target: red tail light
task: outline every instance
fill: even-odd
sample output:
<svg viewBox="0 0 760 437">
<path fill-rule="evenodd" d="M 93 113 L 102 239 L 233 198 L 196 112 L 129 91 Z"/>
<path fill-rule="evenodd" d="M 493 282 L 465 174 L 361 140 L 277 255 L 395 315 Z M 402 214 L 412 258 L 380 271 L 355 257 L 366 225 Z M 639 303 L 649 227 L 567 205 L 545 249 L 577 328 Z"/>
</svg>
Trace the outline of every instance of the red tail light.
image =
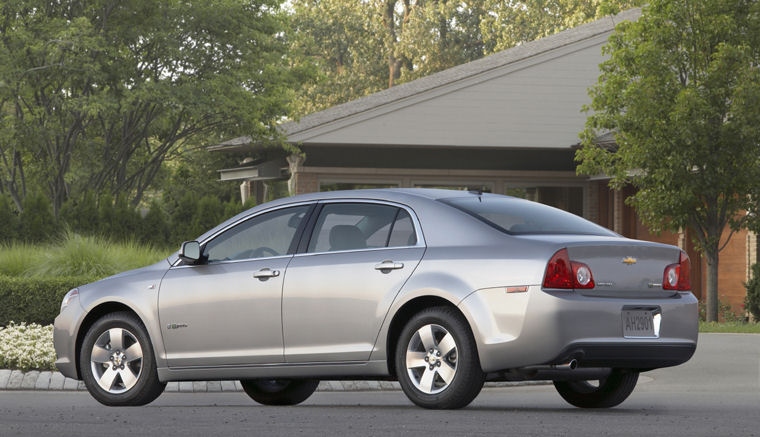
<svg viewBox="0 0 760 437">
<path fill-rule="evenodd" d="M 543 283 L 543 288 L 570 289 L 590 289 L 595 287 L 592 273 L 589 267 L 583 263 L 574 261 L 570 261 L 567 249 L 561 249 L 555 253 L 549 261 L 547 266 Z"/>
<path fill-rule="evenodd" d="M 687 291 L 691 289 L 690 282 L 690 261 L 688 255 L 682 251 L 679 258 L 679 263 L 668 265 L 665 269 L 663 277 L 663 289 L 670 290 Z"/>
</svg>

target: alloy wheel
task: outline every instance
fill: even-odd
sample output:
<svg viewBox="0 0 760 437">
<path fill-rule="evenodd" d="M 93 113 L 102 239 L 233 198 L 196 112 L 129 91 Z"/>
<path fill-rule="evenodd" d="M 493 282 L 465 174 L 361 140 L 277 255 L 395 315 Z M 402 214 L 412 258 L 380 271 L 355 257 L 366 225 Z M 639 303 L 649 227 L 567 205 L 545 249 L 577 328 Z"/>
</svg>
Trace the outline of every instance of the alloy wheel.
<svg viewBox="0 0 760 437">
<path fill-rule="evenodd" d="M 406 365 L 408 374 L 412 382 L 417 389 L 426 394 L 436 394 L 445 390 L 454 379 L 457 369 L 457 346 L 453 336 L 442 326 L 435 324 L 428 324 L 419 328 L 410 339 L 406 353 Z"/>
<path fill-rule="evenodd" d="M 111 394 L 119 394 L 130 390 L 138 381 L 142 372 L 143 364 L 143 352 L 139 342 L 133 333 L 125 329 L 116 327 L 106 330 L 98 337 L 93 346 L 90 358 L 90 364 L 93 376 L 101 388 Z"/>
</svg>

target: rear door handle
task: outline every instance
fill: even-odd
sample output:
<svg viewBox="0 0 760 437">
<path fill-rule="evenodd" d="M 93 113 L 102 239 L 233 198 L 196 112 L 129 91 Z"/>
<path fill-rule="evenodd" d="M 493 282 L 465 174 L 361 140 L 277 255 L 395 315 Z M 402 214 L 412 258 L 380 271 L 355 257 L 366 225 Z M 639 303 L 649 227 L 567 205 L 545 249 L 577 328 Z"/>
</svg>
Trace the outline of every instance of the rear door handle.
<svg viewBox="0 0 760 437">
<path fill-rule="evenodd" d="M 281 273 L 277 270 L 272 270 L 268 268 L 264 268 L 254 273 L 253 276 L 255 278 L 264 280 L 273 277 L 277 277 Z"/>
<path fill-rule="evenodd" d="M 377 270 L 384 271 L 390 270 L 401 269 L 404 267 L 404 263 L 398 263 L 394 262 L 391 260 L 386 260 L 378 264 L 376 264 L 374 268 Z"/>
</svg>

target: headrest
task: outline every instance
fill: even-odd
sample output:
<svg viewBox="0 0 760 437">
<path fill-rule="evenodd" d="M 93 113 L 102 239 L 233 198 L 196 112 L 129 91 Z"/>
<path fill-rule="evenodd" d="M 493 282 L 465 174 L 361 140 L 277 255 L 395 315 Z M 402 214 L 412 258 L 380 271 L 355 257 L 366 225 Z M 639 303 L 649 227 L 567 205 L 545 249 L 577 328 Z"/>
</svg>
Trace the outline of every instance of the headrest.
<svg viewBox="0 0 760 437">
<path fill-rule="evenodd" d="M 329 237 L 330 249 L 332 251 L 344 250 L 361 249 L 366 248 L 366 239 L 360 229 L 352 225 L 334 225 L 330 231 Z"/>
</svg>

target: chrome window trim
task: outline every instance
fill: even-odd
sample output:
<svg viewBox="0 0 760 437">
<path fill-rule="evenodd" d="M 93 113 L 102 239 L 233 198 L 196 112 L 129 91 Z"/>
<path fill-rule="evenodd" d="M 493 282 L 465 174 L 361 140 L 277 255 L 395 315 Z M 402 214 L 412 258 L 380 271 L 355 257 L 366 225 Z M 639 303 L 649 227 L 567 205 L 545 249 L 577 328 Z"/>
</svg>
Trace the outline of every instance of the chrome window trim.
<svg viewBox="0 0 760 437">
<path fill-rule="evenodd" d="M 366 252 L 386 250 L 415 249 L 413 248 L 423 248 L 426 246 L 396 246 L 392 247 L 370 248 L 344 250 L 336 251 L 317 252 L 299 253 L 292 255 L 294 257 L 299 257 L 320 255 L 333 254 L 347 253 Z"/>
<path fill-rule="evenodd" d="M 286 208 L 312 205 L 319 202 L 315 200 L 312 200 L 279 205 L 269 208 L 247 215 L 200 241 L 199 242 L 200 246 L 204 247 L 206 243 L 230 229 L 244 222 L 264 214 Z M 292 257 L 294 255 L 290 254 L 291 255 L 282 255 L 267 257 L 250 258 L 237 260 L 232 260 L 212 263 L 212 265 L 216 265 L 257 260 L 275 259 L 280 258 Z M 170 268 L 181 267 L 194 267 L 195 265 L 180 266 L 179 264 L 183 261 L 179 258 Z"/>
<path fill-rule="evenodd" d="M 290 255 L 282 255 L 271 257 L 250 258 L 238 260 L 232 260 L 213 263 L 212 265 L 222 265 L 232 263 L 284 258 L 298 256 L 328 254 L 384 250 L 419 248 L 423 248 L 427 247 L 421 225 L 414 210 L 406 205 L 389 201 L 374 199 L 348 198 L 339 198 L 337 199 L 331 199 L 304 201 L 280 205 L 256 212 L 249 215 L 245 216 L 199 242 L 202 248 L 209 241 L 224 232 L 244 222 L 266 213 L 273 212 L 282 209 L 293 207 L 317 204 L 344 203 L 368 203 L 386 205 L 404 209 L 411 217 L 417 239 L 417 244 L 410 246 L 399 246 L 335 251 L 298 253 Z M 178 265 L 183 261 L 179 259 L 169 268 L 174 268 L 195 267 L 195 265 Z"/>
<path fill-rule="evenodd" d="M 321 200 L 320 199 L 319 204 L 342 203 L 366 203 L 386 205 L 403 209 L 410 215 L 414 228 L 415 233 L 417 237 L 416 245 L 370 248 L 334 251 L 312 252 L 297 253 L 293 255 L 296 256 L 329 254 L 386 250 L 396 249 L 423 248 L 427 247 L 420 223 L 414 211 L 406 205 L 389 201 L 373 199 L 346 198 Z M 312 229 L 312 237 L 315 229 Z"/>
<path fill-rule="evenodd" d="M 211 266 L 232 264 L 245 262 L 258 261 L 274 260 L 279 259 L 291 258 L 295 255 L 279 255 L 277 256 L 266 257 L 256 258 L 250 258 L 235 260 L 229 260 L 216 262 L 208 264 L 200 264 L 206 266 Z M 176 269 L 193 267 L 197 267 L 200 265 L 176 265 L 171 267 Z M 180 262 L 181 260 L 177 261 Z"/>
</svg>

